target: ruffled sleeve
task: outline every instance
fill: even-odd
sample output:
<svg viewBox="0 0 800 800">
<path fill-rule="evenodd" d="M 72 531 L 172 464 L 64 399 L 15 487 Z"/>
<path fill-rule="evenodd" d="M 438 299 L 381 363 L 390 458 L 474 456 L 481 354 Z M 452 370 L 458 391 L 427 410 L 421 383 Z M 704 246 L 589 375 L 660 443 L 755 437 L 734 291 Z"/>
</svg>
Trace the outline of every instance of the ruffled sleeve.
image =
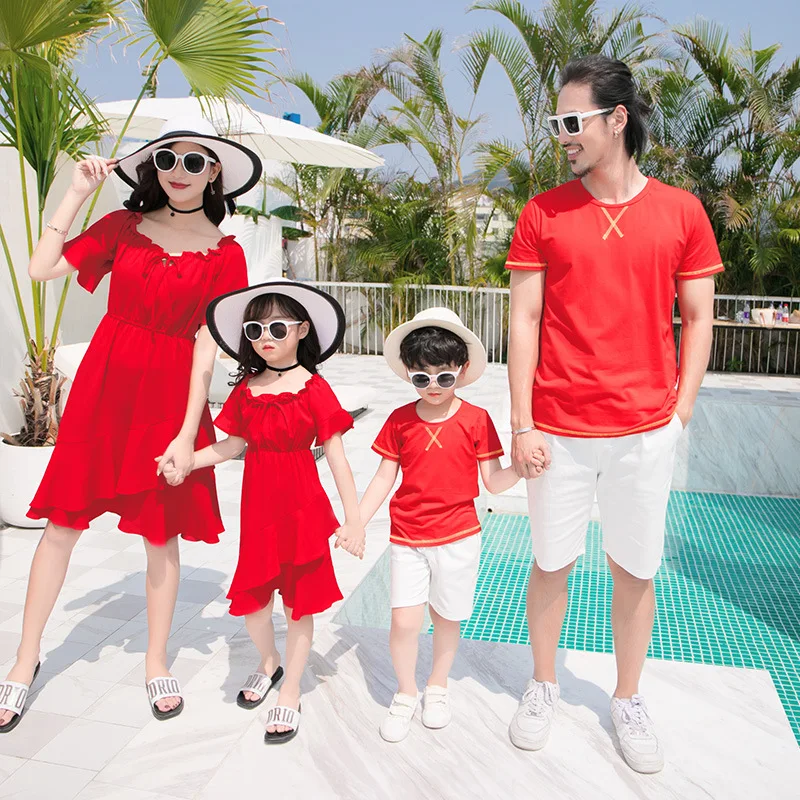
<svg viewBox="0 0 800 800">
<path fill-rule="evenodd" d="M 117 210 L 105 216 L 93 224 L 85 231 L 67 242 L 64 247 L 62 253 L 71 266 L 77 270 L 77 282 L 92 294 L 104 276 L 111 271 L 122 229 L 128 222 L 132 213 L 126 210 Z"/>
<path fill-rule="evenodd" d="M 316 445 L 320 446 L 335 434 L 344 433 L 354 426 L 353 417 L 343 409 L 330 386 L 324 379 L 317 375 L 312 380 L 309 386 L 309 401 L 316 431 Z"/>
<path fill-rule="evenodd" d="M 245 255 L 241 246 L 236 242 L 231 242 L 224 249 L 224 258 L 219 259 L 218 272 L 211 287 L 211 295 L 208 299 L 209 304 L 214 298 L 248 287 L 248 276 Z"/>
<path fill-rule="evenodd" d="M 246 438 L 246 425 L 243 416 L 243 403 L 246 391 L 247 380 L 244 380 L 234 387 L 231 393 L 214 421 L 214 426 L 230 436 L 235 436 Z"/>
</svg>

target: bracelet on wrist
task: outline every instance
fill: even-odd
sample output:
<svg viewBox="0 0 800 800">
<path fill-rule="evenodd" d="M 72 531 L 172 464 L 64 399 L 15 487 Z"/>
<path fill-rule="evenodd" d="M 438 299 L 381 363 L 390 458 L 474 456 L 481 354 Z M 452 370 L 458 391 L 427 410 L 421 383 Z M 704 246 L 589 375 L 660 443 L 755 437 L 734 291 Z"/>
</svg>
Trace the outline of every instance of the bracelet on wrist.
<svg viewBox="0 0 800 800">
<path fill-rule="evenodd" d="M 513 436 L 521 435 L 535 430 L 535 426 L 527 426 L 512 431 Z"/>
<path fill-rule="evenodd" d="M 65 237 L 68 235 L 68 230 L 63 230 L 57 227 L 50 222 L 47 222 L 45 227 Z"/>
</svg>

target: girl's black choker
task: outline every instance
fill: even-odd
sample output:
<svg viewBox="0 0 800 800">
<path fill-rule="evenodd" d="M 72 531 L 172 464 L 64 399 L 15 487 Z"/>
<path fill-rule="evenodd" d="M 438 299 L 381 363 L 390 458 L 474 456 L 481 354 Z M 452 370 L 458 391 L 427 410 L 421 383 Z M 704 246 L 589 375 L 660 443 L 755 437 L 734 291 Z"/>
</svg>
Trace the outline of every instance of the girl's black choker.
<svg viewBox="0 0 800 800">
<path fill-rule="evenodd" d="M 293 365 L 286 367 L 280 368 L 271 366 L 265 362 L 265 368 L 273 372 L 279 373 L 279 378 L 282 377 L 282 374 L 300 366 L 300 363 L 298 362 Z"/>
<path fill-rule="evenodd" d="M 167 205 L 171 212 L 170 215 L 174 217 L 176 213 L 181 214 L 190 214 L 195 213 L 204 209 L 203 205 L 197 208 L 185 210 L 174 208 L 168 200 Z"/>
</svg>

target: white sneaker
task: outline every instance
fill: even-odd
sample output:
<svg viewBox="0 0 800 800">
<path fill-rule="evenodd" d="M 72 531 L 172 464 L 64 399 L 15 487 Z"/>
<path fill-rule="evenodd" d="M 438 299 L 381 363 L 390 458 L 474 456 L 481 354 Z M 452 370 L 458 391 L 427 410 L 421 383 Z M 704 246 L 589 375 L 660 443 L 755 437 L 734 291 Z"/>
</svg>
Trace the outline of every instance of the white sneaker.
<svg viewBox="0 0 800 800">
<path fill-rule="evenodd" d="M 634 695 L 629 699 L 611 698 L 611 714 L 614 725 L 625 760 L 632 769 L 640 773 L 654 773 L 660 771 L 664 764 L 663 753 L 654 729 L 654 724 L 647 711 L 644 699 L 641 695 Z"/>
<path fill-rule="evenodd" d="M 388 712 L 379 729 L 381 736 L 385 741 L 395 743 L 404 739 L 408 734 L 418 703 L 418 698 L 403 694 L 397 692 L 394 696 Z"/>
<path fill-rule="evenodd" d="M 526 750 L 538 750 L 544 747 L 549 736 L 552 722 L 560 695 L 560 690 L 557 684 L 548 682 L 542 682 L 531 679 L 528 684 L 519 706 L 509 726 L 509 735 L 512 742 L 516 747 Z"/>
<path fill-rule="evenodd" d="M 422 719 L 423 724 L 428 728 L 435 729 L 445 728 L 450 722 L 452 717 L 447 688 L 438 686 L 427 686 L 424 692 Z"/>
</svg>

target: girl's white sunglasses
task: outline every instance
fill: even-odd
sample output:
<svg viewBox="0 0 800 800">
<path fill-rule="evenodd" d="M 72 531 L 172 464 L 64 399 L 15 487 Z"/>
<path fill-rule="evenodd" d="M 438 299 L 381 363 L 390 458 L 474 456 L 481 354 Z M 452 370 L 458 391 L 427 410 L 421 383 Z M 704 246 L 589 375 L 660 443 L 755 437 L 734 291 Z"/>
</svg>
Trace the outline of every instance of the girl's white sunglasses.
<svg viewBox="0 0 800 800">
<path fill-rule="evenodd" d="M 450 388 L 455 385 L 458 376 L 461 372 L 463 368 L 459 367 L 458 371 L 443 371 L 432 375 L 425 372 L 408 372 L 409 379 L 414 387 L 418 389 L 425 389 L 433 382 L 441 388 Z"/>
<path fill-rule="evenodd" d="M 162 148 L 154 151 L 153 158 L 154 163 L 157 169 L 162 172 L 172 172 L 180 160 L 184 170 L 187 174 L 198 175 L 203 172 L 208 164 L 215 164 L 217 160 L 197 151 L 192 151 L 180 154 L 168 148 Z"/>
<path fill-rule="evenodd" d="M 301 321 L 274 320 L 265 325 L 259 321 L 245 321 L 243 324 L 243 331 L 245 336 L 249 341 L 254 342 L 259 341 L 266 330 L 273 341 L 283 341 L 288 335 L 289 327 L 295 325 L 302 325 Z"/>
<path fill-rule="evenodd" d="M 547 119 L 550 131 L 554 137 L 558 137 L 560 129 L 570 136 L 576 136 L 582 134 L 583 130 L 583 120 L 589 118 L 600 115 L 611 113 L 615 108 L 607 108 L 584 112 L 571 112 L 559 115 L 548 116 Z"/>
</svg>

